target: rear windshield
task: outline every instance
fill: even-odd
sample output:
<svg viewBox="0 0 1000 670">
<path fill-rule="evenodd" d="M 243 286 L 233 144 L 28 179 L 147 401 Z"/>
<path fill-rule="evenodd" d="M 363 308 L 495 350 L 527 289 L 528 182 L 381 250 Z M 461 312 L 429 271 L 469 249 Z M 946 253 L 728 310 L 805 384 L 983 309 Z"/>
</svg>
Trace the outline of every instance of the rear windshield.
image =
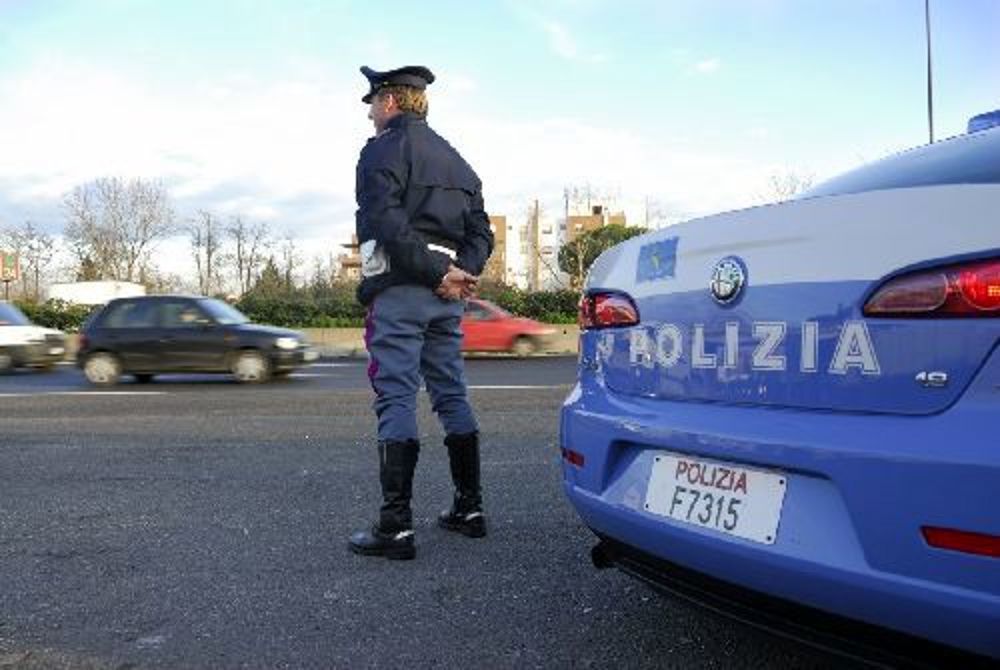
<svg viewBox="0 0 1000 670">
<path fill-rule="evenodd" d="M 11 304 L 7 303 L 0 303 L 0 326 L 26 326 L 31 324 L 27 317 L 17 308 Z"/>
<path fill-rule="evenodd" d="M 933 185 L 1000 183 L 1000 128 L 978 132 L 910 150 L 859 168 L 829 180 L 799 195 L 798 199 L 822 196 L 850 194 L 870 191 Z"/>
</svg>

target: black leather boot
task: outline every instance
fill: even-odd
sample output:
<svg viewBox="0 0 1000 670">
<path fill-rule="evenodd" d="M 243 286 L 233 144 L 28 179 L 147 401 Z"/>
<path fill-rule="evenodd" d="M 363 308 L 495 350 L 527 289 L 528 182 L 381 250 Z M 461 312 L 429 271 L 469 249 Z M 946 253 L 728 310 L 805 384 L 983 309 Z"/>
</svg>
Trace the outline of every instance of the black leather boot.
<svg viewBox="0 0 1000 670">
<path fill-rule="evenodd" d="M 444 441 L 448 449 L 451 472 L 455 490 L 452 508 L 442 513 L 438 518 L 438 524 L 443 528 L 474 538 L 482 538 L 487 534 L 486 522 L 482 508 L 482 499 L 480 479 L 480 462 L 478 432 L 466 434 L 449 434 Z"/>
<path fill-rule="evenodd" d="M 352 551 L 359 554 L 404 560 L 415 558 L 414 533 L 412 527 L 412 514 L 410 506 L 412 494 L 412 481 L 419 451 L 419 443 L 416 439 L 403 442 L 387 441 L 378 443 L 380 462 L 380 477 L 383 499 L 378 522 L 369 530 L 356 532 L 351 536 L 349 546 Z"/>
</svg>

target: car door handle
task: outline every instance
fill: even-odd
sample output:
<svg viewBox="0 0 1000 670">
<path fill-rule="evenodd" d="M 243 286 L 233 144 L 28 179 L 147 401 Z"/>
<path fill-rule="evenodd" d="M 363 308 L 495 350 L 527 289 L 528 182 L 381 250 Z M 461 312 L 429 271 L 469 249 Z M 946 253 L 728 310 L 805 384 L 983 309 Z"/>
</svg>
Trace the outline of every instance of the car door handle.
<svg viewBox="0 0 1000 670">
<path fill-rule="evenodd" d="M 157 341 L 160 343 L 170 343 L 174 341 L 174 338 L 168 337 L 164 337 L 166 338 L 161 338 Z"/>
</svg>

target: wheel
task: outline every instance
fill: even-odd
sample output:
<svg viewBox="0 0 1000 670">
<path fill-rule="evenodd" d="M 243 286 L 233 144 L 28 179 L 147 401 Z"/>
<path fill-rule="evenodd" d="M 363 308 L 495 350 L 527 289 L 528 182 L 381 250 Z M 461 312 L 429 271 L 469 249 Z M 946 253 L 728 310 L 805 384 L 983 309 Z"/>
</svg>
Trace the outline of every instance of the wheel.
<svg viewBox="0 0 1000 670">
<path fill-rule="evenodd" d="M 85 361 L 83 370 L 85 376 L 90 383 L 97 386 L 112 386 L 117 383 L 121 375 L 121 365 L 117 358 L 113 355 L 108 353 L 99 352 L 91 355 Z"/>
<path fill-rule="evenodd" d="M 248 350 L 238 352 L 233 360 L 231 369 L 238 382 L 243 383 L 261 383 L 267 381 L 270 375 L 270 367 L 268 362 L 260 352 L 252 350 Z"/>
<path fill-rule="evenodd" d="M 133 375 L 137 383 L 143 384 L 147 384 L 151 382 L 154 378 L 154 374 L 150 373 L 137 373 Z"/>
<path fill-rule="evenodd" d="M 510 351 L 516 356 L 520 358 L 529 356 L 535 353 L 538 348 L 537 343 L 532 338 L 525 336 L 520 336 L 515 339 Z"/>
<path fill-rule="evenodd" d="M 3 349 L 0 349 L 0 374 L 4 374 L 13 370 L 14 366 L 13 356 Z"/>
</svg>

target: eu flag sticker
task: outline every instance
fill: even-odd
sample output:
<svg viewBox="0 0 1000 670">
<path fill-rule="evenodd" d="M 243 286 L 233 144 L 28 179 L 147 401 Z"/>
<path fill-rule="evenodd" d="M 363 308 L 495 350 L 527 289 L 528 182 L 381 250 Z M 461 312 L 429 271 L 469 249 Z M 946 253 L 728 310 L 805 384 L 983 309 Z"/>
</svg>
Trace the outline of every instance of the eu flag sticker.
<svg viewBox="0 0 1000 670">
<path fill-rule="evenodd" d="M 674 237 L 643 245 L 640 250 L 636 273 L 636 282 L 642 282 L 675 277 L 676 254 L 678 238 Z"/>
</svg>

